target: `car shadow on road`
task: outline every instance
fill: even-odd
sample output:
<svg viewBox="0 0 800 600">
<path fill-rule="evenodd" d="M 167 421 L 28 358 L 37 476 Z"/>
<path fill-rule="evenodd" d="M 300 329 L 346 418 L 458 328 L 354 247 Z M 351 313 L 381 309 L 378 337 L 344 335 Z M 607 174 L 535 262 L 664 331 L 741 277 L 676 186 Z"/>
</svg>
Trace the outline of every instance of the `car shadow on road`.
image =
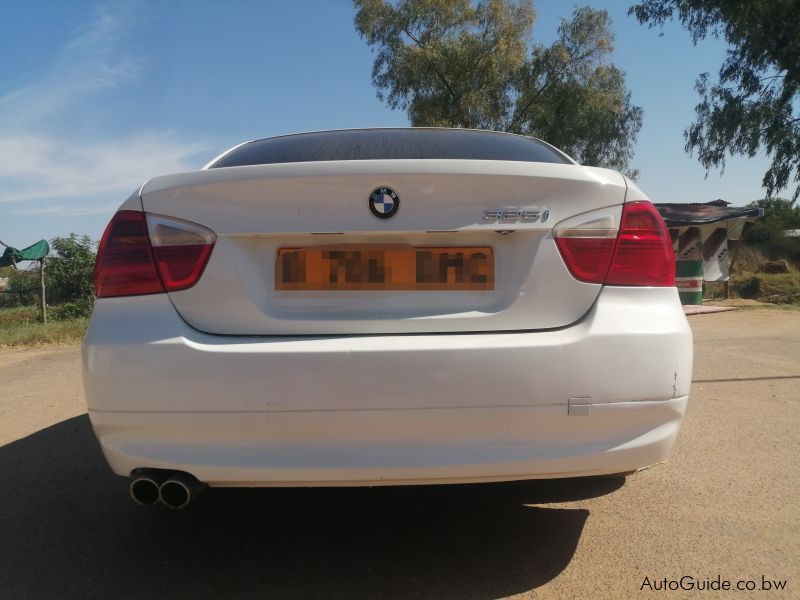
<svg viewBox="0 0 800 600">
<path fill-rule="evenodd" d="M 0 590 L 9 598 L 235 598 L 496 598 L 535 589 L 561 573 L 571 560 L 590 512 L 583 509 L 547 508 L 543 504 L 583 499 L 610 493 L 624 485 L 624 478 L 584 479 L 475 485 L 360 489 L 273 490 L 208 490 L 183 512 L 135 506 L 127 496 L 127 480 L 111 475 L 93 436 L 86 414 L 60 423 L 0 448 Z"/>
</svg>

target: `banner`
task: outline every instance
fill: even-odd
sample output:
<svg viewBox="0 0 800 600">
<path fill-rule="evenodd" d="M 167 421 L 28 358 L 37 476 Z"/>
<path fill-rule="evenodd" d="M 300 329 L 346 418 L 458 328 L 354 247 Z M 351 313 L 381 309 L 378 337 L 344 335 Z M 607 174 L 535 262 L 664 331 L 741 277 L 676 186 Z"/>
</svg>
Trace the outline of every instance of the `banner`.
<svg viewBox="0 0 800 600">
<path fill-rule="evenodd" d="M 703 272 L 705 281 L 725 281 L 729 279 L 728 253 L 728 248 L 727 241 L 728 231 L 726 226 L 719 226 L 719 224 L 701 225 Z"/>
</svg>

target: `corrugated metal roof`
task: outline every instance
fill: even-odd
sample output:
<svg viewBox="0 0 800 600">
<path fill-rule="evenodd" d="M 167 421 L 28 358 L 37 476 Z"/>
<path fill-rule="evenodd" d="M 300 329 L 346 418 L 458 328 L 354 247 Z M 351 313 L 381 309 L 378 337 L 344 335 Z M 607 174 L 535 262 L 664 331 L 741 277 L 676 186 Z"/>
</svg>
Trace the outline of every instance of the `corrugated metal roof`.
<svg viewBox="0 0 800 600">
<path fill-rule="evenodd" d="M 707 224 L 734 219 L 749 218 L 757 218 L 763 215 L 763 209 L 756 207 L 729 207 L 729 202 L 720 199 L 705 203 L 656 203 L 655 205 L 669 227 L 674 227 Z"/>
</svg>

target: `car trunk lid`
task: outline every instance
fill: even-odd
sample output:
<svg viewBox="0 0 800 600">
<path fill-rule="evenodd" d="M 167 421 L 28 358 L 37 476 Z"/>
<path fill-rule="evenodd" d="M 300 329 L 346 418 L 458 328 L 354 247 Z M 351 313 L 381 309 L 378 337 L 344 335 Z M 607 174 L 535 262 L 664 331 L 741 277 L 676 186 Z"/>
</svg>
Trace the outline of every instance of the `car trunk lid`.
<svg viewBox="0 0 800 600">
<path fill-rule="evenodd" d="M 578 320 L 592 306 L 601 286 L 578 281 L 569 274 L 552 237 L 552 225 L 578 214 L 624 203 L 625 178 L 612 171 L 574 165 L 472 160 L 361 160 L 262 165 L 213 169 L 157 178 L 144 185 L 140 195 L 145 212 L 187 220 L 211 229 L 218 239 L 201 279 L 193 288 L 169 293 L 175 308 L 191 326 L 209 333 L 231 335 L 320 335 L 528 330 L 562 327 Z M 391 218 L 379 218 L 369 200 L 377 192 L 386 205 L 399 205 Z M 381 276 L 363 274 L 371 268 L 383 269 Z M 404 268 L 411 269 L 402 276 L 395 275 Z M 386 279 L 387 267 L 396 274 Z"/>
</svg>

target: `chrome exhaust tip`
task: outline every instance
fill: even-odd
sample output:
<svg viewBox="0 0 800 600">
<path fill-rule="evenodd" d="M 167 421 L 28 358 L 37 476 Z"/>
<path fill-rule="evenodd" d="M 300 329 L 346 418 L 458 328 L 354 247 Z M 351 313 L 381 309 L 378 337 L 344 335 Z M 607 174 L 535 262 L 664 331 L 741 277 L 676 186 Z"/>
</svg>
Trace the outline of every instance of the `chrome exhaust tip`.
<svg viewBox="0 0 800 600">
<path fill-rule="evenodd" d="M 171 509 L 178 510 L 186 507 L 207 485 L 200 482 L 191 475 L 184 473 L 175 473 L 162 483 L 159 489 L 159 498 L 162 504 Z"/>
<path fill-rule="evenodd" d="M 145 474 L 135 475 L 129 486 L 129 494 L 135 503 L 145 506 L 151 506 L 157 504 L 160 498 L 160 487 L 159 482 L 153 476 Z"/>
</svg>

